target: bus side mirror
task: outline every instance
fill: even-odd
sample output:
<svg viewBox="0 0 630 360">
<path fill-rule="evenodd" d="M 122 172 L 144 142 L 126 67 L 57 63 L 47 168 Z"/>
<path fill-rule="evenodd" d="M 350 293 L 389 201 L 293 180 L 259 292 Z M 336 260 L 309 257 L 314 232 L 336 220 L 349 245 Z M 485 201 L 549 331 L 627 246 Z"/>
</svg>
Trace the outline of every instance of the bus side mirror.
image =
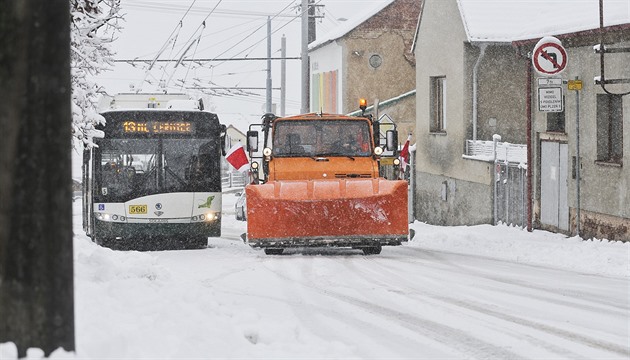
<svg viewBox="0 0 630 360">
<path fill-rule="evenodd" d="M 258 152 L 258 133 L 257 131 L 253 131 L 249 130 L 251 131 L 247 131 L 247 151 L 250 153 L 254 152 Z"/>
<path fill-rule="evenodd" d="M 398 147 L 398 135 L 397 130 L 387 130 L 386 135 L 386 149 L 389 151 L 396 151 Z"/>
</svg>

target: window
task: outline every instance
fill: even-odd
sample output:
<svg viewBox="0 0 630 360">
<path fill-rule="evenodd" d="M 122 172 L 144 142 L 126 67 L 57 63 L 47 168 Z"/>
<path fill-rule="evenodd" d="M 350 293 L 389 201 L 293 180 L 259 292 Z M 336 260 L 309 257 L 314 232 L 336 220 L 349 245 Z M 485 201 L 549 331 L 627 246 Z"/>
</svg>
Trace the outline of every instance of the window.
<svg viewBox="0 0 630 360">
<path fill-rule="evenodd" d="M 293 120 L 276 122 L 273 134 L 273 154 L 278 157 L 329 156 L 359 156 L 368 157 L 372 154 L 369 122 L 359 120 L 331 120 L 327 121 Z"/>
<path fill-rule="evenodd" d="M 565 133 L 565 111 L 560 112 L 547 112 L 547 132 L 552 132 Z"/>
<path fill-rule="evenodd" d="M 446 106 L 446 98 L 445 94 L 446 88 L 446 77 L 442 76 L 438 77 L 431 77 L 430 82 L 431 87 L 430 92 L 430 132 L 445 132 Z"/>
<path fill-rule="evenodd" d="M 597 94 L 597 161 L 611 163 L 621 164 L 623 152 L 623 124 L 622 101 L 622 96 L 618 95 L 602 94 Z"/>
</svg>

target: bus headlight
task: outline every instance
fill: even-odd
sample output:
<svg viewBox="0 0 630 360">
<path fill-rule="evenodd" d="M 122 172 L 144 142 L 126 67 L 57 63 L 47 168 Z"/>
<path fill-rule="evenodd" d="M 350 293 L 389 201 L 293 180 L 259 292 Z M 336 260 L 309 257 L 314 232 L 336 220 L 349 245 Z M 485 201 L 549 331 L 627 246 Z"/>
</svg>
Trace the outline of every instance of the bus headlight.
<svg viewBox="0 0 630 360">
<path fill-rule="evenodd" d="M 108 222 L 126 222 L 126 217 L 122 215 L 112 214 L 107 213 L 95 212 L 94 215 L 97 220 Z"/>
<path fill-rule="evenodd" d="M 205 214 L 206 221 L 213 221 L 217 220 L 219 216 L 218 213 L 212 212 Z"/>
<path fill-rule="evenodd" d="M 197 215 L 191 217 L 191 221 L 194 222 L 209 222 L 213 221 L 218 220 L 219 216 L 219 212 L 210 212 L 206 213 Z"/>
<path fill-rule="evenodd" d="M 397 158 L 393 160 L 393 164 L 396 166 L 400 165 L 400 159 Z"/>
<path fill-rule="evenodd" d="M 374 152 L 375 155 L 381 155 L 383 153 L 383 149 L 380 147 L 375 147 Z"/>
<path fill-rule="evenodd" d="M 252 162 L 251 167 L 253 170 L 257 170 L 259 166 L 258 162 L 254 162 L 256 161 Z"/>
<path fill-rule="evenodd" d="M 272 153 L 272 149 L 267 147 L 263 149 L 263 155 L 266 156 L 270 156 Z"/>
</svg>

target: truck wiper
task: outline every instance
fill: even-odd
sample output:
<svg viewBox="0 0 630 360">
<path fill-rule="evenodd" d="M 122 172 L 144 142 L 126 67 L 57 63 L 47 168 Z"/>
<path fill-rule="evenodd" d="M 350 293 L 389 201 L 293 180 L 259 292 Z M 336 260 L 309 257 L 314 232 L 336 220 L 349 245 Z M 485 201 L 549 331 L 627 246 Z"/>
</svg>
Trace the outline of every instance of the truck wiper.
<svg viewBox="0 0 630 360">
<path fill-rule="evenodd" d="M 334 156 L 335 157 L 346 157 L 354 161 L 355 159 L 354 157 L 346 154 L 338 153 L 325 153 L 323 154 L 318 154 L 314 156 L 315 158 L 320 157 Z"/>
</svg>

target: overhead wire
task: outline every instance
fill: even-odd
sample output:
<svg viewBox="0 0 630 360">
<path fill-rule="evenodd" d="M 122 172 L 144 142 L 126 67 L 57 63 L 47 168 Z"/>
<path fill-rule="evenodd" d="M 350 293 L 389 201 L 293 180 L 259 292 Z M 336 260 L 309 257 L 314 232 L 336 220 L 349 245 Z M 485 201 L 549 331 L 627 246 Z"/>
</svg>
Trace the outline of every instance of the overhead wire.
<svg viewBox="0 0 630 360">
<path fill-rule="evenodd" d="M 173 67 L 173 71 L 166 84 L 167 86 L 176 71 L 177 66 L 181 63 L 186 53 L 194 43 L 194 39 L 192 42 L 191 41 L 198 32 L 201 34 L 198 36 L 197 43 L 204 30 L 206 26 L 206 21 L 210 16 L 222 2 L 224 0 L 219 0 L 212 9 L 203 20 L 196 30 L 191 34 L 190 38 L 184 43 L 186 44 L 190 43 L 187 47 L 185 44 L 185 49 L 182 53 L 180 58 Z"/>
<path fill-rule="evenodd" d="M 236 47 L 248 39 L 266 25 L 266 23 L 257 28 L 251 33 L 243 39 L 224 51 L 214 57 L 215 59 L 220 57 Z M 292 1 L 275 15 L 269 19 L 273 19 L 277 17 L 277 14 L 279 14 L 283 12 L 292 5 L 295 1 L 296 0 L 292 0 Z M 232 58 L 234 58 L 242 53 L 244 51 L 242 51 L 231 57 Z M 223 63 L 226 61 L 222 61 L 224 62 L 219 63 L 219 65 Z M 218 65 L 215 65 L 215 67 L 218 66 Z M 246 50 L 248 49 L 250 48 L 246 48 Z"/>
<path fill-rule="evenodd" d="M 191 8 L 193 7 L 197 0 L 193 0 L 193 1 L 186 11 L 182 16 L 173 30 L 166 40 L 161 48 L 156 55 L 146 71 L 145 72 L 145 76 L 144 78 L 138 87 L 138 91 L 140 91 L 145 80 L 148 75 L 148 73 L 168 45 L 176 31 L 181 30 L 181 27 L 183 27 L 183 21 L 188 14 Z M 175 40 L 173 44 L 174 47 Z"/>
<path fill-rule="evenodd" d="M 156 4 L 152 1 L 144 2 L 146 1 L 134 1 L 134 3 L 128 4 L 125 6 L 131 8 L 136 8 L 144 10 L 149 10 L 166 13 L 171 13 L 174 11 L 179 11 L 183 9 L 179 5 L 169 4 Z M 238 10 L 222 9 L 217 9 L 215 12 L 216 16 L 223 17 L 246 18 L 268 16 L 272 16 L 274 13 Z M 192 13 L 205 13 L 208 11 L 202 8 L 191 10 Z M 275 17 L 293 17 L 296 15 L 286 15 L 280 14 Z"/>
<path fill-rule="evenodd" d="M 231 58 L 234 58 L 239 55 L 246 51 L 256 47 L 266 40 L 267 36 L 265 36 L 265 37 L 248 47 L 232 56 Z M 287 22 L 281 26 L 272 31 L 271 34 L 274 34 L 294 21 L 299 18 L 301 18 L 301 14 L 309 10 L 307 9 L 302 9 L 302 11 L 299 16 L 297 16 L 291 20 Z M 227 61 L 223 61 L 216 65 L 215 66 L 215 67 L 220 65 L 226 62 Z M 315 5 L 319 4 L 319 3 L 323 0 L 318 0 L 317 2 L 312 5 Z M 224 51 L 224 52 L 217 56 L 217 57 L 223 55 L 223 54 L 228 51 Z M 287 7 L 281 11 L 284 11 L 288 6 Z"/>
<path fill-rule="evenodd" d="M 193 45 L 196 44 L 192 59 L 189 63 L 186 73 L 183 79 L 178 79 L 180 92 L 186 84 L 190 71 L 206 67 L 201 63 L 194 63 L 194 58 L 198 51 L 203 51 L 209 49 L 209 46 L 199 50 L 201 39 L 213 34 L 209 34 L 203 35 L 204 26 L 200 35 L 195 37 L 202 25 L 200 25 L 187 42 L 185 42 L 177 53 L 180 56 L 167 83 L 163 84 L 164 88 L 173 88 L 169 83 L 174 76 L 178 65 L 185 59 L 186 55 Z M 171 50 L 176 47 L 176 38 L 173 40 L 173 35 L 177 29 L 181 30 L 185 16 L 192 12 L 197 13 L 200 11 L 192 8 L 196 1 L 194 0 L 192 4 L 188 7 L 182 18 L 154 59 L 153 64 L 162 54 L 167 46 L 172 43 Z M 265 26 L 266 22 L 250 31 L 246 30 L 236 35 L 230 37 L 229 39 L 235 38 L 240 34 L 247 33 L 247 35 L 219 54 L 213 57 L 213 60 L 229 52 L 253 37 L 257 32 Z M 297 1 L 291 0 L 289 4 L 276 13 L 269 17 L 272 19 L 283 17 L 290 17 L 291 19 L 273 31 L 272 34 L 287 26 L 299 18 L 301 18 L 301 15 L 286 15 L 283 13 Z M 251 92 L 245 92 L 231 93 L 221 94 L 215 92 L 214 96 L 229 96 L 242 97 L 263 98 L 262 95 Z M 266 38 L 266 35 L 264 38 L 236 53 L 229 58 L 231 59 L 235 58 L 244 52 L 248 52 L 246 56 L 249 56 L 257 46 L 261 44 Z M 220 13 L 225 14 L 230 11 L 216 9 L 223 0 L 220 0 L 207 15 L 202 23 L 205 25 L 205 21 L 213 14 L 218 17 Z M 240 72 L 241 75 L 256 72 L 265 72 L 264 68 L 254 70 Z M 211 66 L 211 72 L 218 66 L 223 64 L 227 61 L 223 61 Z M 250 12 L 246 15 L 253 16 L 261 16 L 258 13 Z M 156 6 L 148 6 L 154 9 L 160 9 L 160 5 Z M 233 76 L 239 73 L 233 71 L 229 75 Z M 214 33 L 214 34 L 226 31 L 226 28 Z M 223 43 L 230 40 L 224 39 L 218 43 Z M 136 4 L 147 3 L 140 1 L 136 1 Z M 251 66 L 249 63 L 242 67 L 245 68 Z M 295 105 L 300 102 L 294 101 Z M 236 25 L 232 27 L 237 27 L 242 25 Z M 175 9 L 172 7 L 167 10 Z M 251 22 L 241 24 L 250 24 Z M 302 11 L 309 11 L 305 9 Z"/>
<path fill-rule="evenodd" d="M 251 32 L 251 33 L 244 38 L 233 45 L 229 48 L 218 55 L 213 58 L 215 59 L 219 57 L 233 49 L 237 46 L 244 42 L 251 37 L 262 28 L 266 25 L 266 21 Z M 292 0 L 290 3 L 274 15 L 271 19 L 276 18 L 295 3 L 295 0 Z M 216 67 L 225 63 L 227 61 L 222 61 L 215 65 L 212 65 L 212 68 L 216 68 Z M 234 58 L 243 52 L 251 48 L 251 46 L 231 57 Z M 287 25 L 296 18 L 294 15 L 293 19 L 283 26 L 283 27 Z M 245 65 L 248 66 L 250 65 Z"/>
</svg>

